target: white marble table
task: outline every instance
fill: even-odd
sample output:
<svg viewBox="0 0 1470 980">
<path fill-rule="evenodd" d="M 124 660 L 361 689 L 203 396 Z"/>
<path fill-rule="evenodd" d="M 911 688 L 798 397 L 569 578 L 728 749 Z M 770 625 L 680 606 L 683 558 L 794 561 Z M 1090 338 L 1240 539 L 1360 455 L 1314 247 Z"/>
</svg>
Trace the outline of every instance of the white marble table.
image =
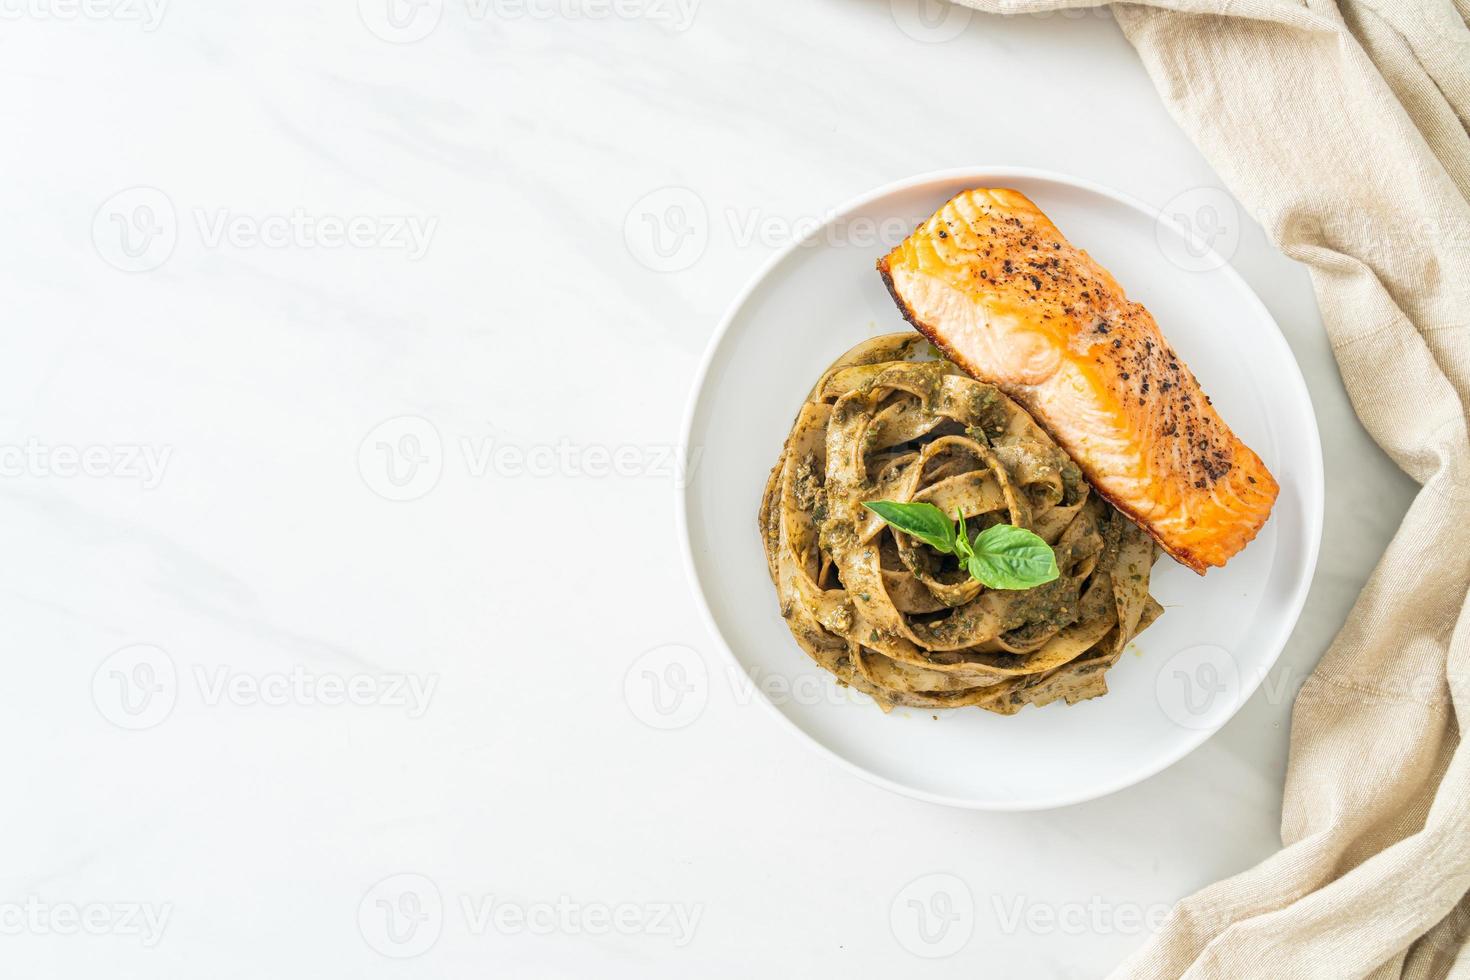
<svg viewBox="0 0 1470 980">
<path fill-rule="evenodd" d="M 1159 204 L 1219 180 L 1166 115 L 1131 50 L 1106 14 L 996 20 L 885 0 L 470 0 L 170 3 L 165 0 L 18 0 L 3 7 L 0 277 L 6 302 L 0 394 L 0 617 L 5 625 L 0 974 L 28 978 L 1098 976 L 1135 946 L 1169 902 L 1275 849 L 1291 692 L 1322 652 L 1400 516 L 1412 489 L 1353 421 L 1303 271 L 1275 254 L 1243 215 L 1230 256 L 1281 323 L 1308 377 L 1323 432 L 1330 492 L 1321 566 L 1300 627 L 1265 689 L 1207 746 L 1147 783 L 1097 802 L 1045 814 L 994 815 L 950 810 L 887 795 L 805 750 L 725 678 L 681 573 L 668 460 L 698 355 L 735 290 L 795 229 L 869 186 L 943 166 L 1001 162 L 1070 171 Z M 714 677 L 699 717 L 671 731 L 652 727 L 623 682 L 644 653 L 670 643 L 692 647 Z M 953 874 L 975 898 L 948 959 L 889 922 L 915 876 Z"/>
</svg>

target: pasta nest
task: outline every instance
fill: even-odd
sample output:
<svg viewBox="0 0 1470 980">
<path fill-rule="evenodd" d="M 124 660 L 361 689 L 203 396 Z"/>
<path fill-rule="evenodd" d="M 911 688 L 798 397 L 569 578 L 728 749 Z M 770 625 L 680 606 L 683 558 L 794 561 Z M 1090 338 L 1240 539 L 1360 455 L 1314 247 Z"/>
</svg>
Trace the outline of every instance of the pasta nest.
<svg viewBox="0 0 1470 980">
<path fill-rule="evenodd" d="M 839 681 L 872 697 L 886 711 L 897 705 L 942 709 L 972 705 L 1003 714 L 1063 698 L 1068 704 L 1107 693 L 1105 672 L 1162 610 L 1149 593 L 1149 572 L 1157 553 L 1151 539 L 1091 489 L 1074 463 L 1015 401 L 944 360 L 924 360 L 924 339 L 909 332 L 868 339 L 829 366 L 802 406 L 766 486 L 758 518 L 769 567 L 786 623 L 800 646 Z M 876 500 L 932 503 L 949 516 L 961 512 L 970 535 L 1001 522 L 1027 528 L 1052 545 L 1060 575 L 1053 581 L 1027 590 L 991 590 L 969 576 L 956 560 L 887 525 L 862 503 Z"/>
</svg>

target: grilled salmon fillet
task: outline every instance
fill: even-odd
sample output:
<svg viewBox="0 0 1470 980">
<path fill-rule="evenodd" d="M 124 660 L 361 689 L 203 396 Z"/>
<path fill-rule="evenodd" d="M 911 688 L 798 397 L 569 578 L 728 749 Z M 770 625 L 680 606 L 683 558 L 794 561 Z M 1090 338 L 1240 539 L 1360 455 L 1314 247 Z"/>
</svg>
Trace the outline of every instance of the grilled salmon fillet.
<svg viewBox="0 0 1470 980">
<path fill-rule="evenodd" d="M 1247 545 L 1267 519 L 1279 488 L 1258 456 L 1232 433 L 1142 304 L 1130 301 L 1114 278 L 1083 250 L 1073 246 L 1029 199 L 1012 189 L 973 189 L 952 199 L 877 265 L 905 317 L 967 373 L 995 385 L 1026 408 L 1078 464 L 1096 490 L 1143 528 L 1176 560 L 1202 574 L 1210 566 L 1220 566 Z"/>
</svg>

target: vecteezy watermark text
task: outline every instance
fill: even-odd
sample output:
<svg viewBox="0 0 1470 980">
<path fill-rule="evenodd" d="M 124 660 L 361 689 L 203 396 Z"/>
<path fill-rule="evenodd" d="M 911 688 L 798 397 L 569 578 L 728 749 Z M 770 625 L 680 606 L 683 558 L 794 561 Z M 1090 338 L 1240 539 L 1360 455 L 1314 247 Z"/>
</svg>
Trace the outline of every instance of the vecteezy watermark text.
<svg viewBox="0 0 1470 980">
<path fill-rule="evenodd" d="M 345 248 L 402 251 L 410 261 L 417 261 L 426 254 L 438 224 L 438 217 L 406 214 L 392 215 L 359 214 L 355 215 L 313 214 L 300 206 L 288 212 L 261 214 L 239 213 L 227 208 L 211 210 L 197 208 L 192 211 L 200 239 L 207 249 L 227 245 L 240 249 L 259 247 L 278 249 L 332 249 Z"/>
<path fill-rule="evenodd" d="M 314 672 L 298 664 L 285 671 L 257 673 L 242 672 L 228 666 L 209 668 L 195 664 L 193 674 L 203 704 L 212 707 L 227 703 L 238 707 L 265 706 L 341 706 L 401 708 L 409 719 L 418 719 L 426 712 L 439 681 L 439 676 L 402 673 L 356 673 L 348 675 Z"/>
<path fill-rule="evenodd" d="M 502 935 L 581 935 L 600 936 L 614 933 L 627 936 L 640 935 L 668 938 L 675 948 L 683 948 L 691 942 L 704 910 L 702 903 L 624 902 L 580 901 L 564 894 L 548 901 L 523 901 L 498 898 L 494 895 L 474 896 L 465 895 L 460 897 L 460 907 L 470 934 L 480 936 L 492 932 Z"/>
<path fill-rule="evenodd" d="M 513 23 L 521 21 L 643 21 L 657 24 L 674 33 L 682 33 L 692 26 L 701 0 L 462 0 L 453 6 L 444 0 L 358 0 L 359 15 L 365 27 L 379 39 L 395 44 L 411 44 L 425 39 L 438 28 L 447 6 L 462 7 L 463 16 L 471 22 L 497 21 Z"/>
<path fill-rule="evenodd" d="M 1005 895 L 993 893 L 988 898 L 994 929 L 1004 935 L 1125 935 L 1154 934 L 1161 929 L 1172 908 L 1170 903 L 1143 903 L 1094 895 L 1082 900 L 1060 901 L 1035 898 L 1023 894 Z M 965 948 L 976 930 L 979 910 L 968 882 L 953 873 L 935 872 L 913 879 L 896 893 L 890 907 L 890 925 L 899 945 L 915 956 L 930 959 L 948 957 Z"/>
<path fill-rule="evenodd" d="M 145 491 L 157 488 L 162 481 L 174 447 L 127 443 L 82 445 L 45 443 L 33 436 L 20 443 L 0 443 L 0 478 L 76 478 L 136 480 Z"/>
<path fill-rule="evenodd" d="M 712 676 L 699 652 L 688 646 L 676 643 L 663 645 L 641 653 L 630 664 L 624 676 L 623 697 L 630 714 L 649 727 L 665 732 L 685 728 L 701 717 L 719 675 Z M 790 671 L 746 670 L 727 665 L 724 675 L 733 702 L 744 708 L 763 698 L 774 705 L 825 705 L 842 706 L 872 704 L 872 699 L 849 686 L 843 685 L 830 673 L 810 662 Z"/>
<path fill-rule="evenodd" d="M 545 479 L 555 477 L 578 479 L 667 479 L 682 487 L 691 482 L 703 451 L 697 448 L 686 453 L 681 447 L 659 443 L 583 444 L 564 437 L 554 442 L 518 443 L 487 435 L 460 435 L 447 442 L 433 422 L 420 416 L 398 416 L 376 425 L 358 445 L 358 470 L 367 487 L 386 500 L 407 501 L 423 497 L 436 487 L 448 467 L 457 475 L 471 479 Z"/>
<path fill-rule="evenodd" d="M 169 0 L 0 0 L 0 21 L 107 21 L 136 24 L 145 32 L 152 32 L 161 25 Z"/>
<path fill-rule="evenodd" d="M 991 895 L 991 905 L 997 926 L 1003 934 L 1027 933 L 1034 935 L 1133 935 L 1158 932 L 1172 907 L 1169 903 L 1145 904 L 1127 901 L 1114 901 L 1095 895 L 1084 901 L 1050 902 L 1033 900 L 1023 895 L 1009 896 Z"/>
<path fill-rule="evenodd" d="M 723 230 L 723 235 L 735 249 L 795 247 L 849 247 L 857 249 L 892 248 L 904 240 L 928 215 L 888 216 L 878 217 L 865 214 L 840 214 L 835 212 L 791 214 L 760 208 L 725 207 L 720 213 L 720 221 L 713 221 L 705 199 L 687 187 L 668 186 L 651 191 L 635 201 L 624 218 L 624 244 L 635 260 L 649 270 L 667 274 L 691 268 L 702 258 L 717 228 Z"/>
<path fill-rule="evenodd" d="M 21 901 L 0 901 L 0 936 L 67 936 L 76 935 L 137 937 L 144 948 L 154 948 L 161 941 L 173 912 L 173 903 L 97 902 L 45 901 L 34 894 Z"/>
<path fill-rule="evenodd" d="M 402 213 L 344 213 L 317 211 L 300 206 L 280 211 L 248 211 L 227 207 L 193 207 L 189 213 L 199 245 L 204 249 L 337 250 L 372 250 L 405 255 L 408 261 L 417 261 L 426 256 L 438 227 L 438 216 Z M 171 198 L 159 188 L 138 185 L 118 192 L 102 203 L 94 214 L 92 232 L 94 245 L 101 259 L 123 272 L 147 272 L 161 267 L 170 259 L 187 224 L 182 222 Z"/>
<path fill-rule="evenodd" d="M 493 935 L 645 936 L 668 942 L 675 948 L 685 948 L 692 940 L 705 911 L 703 903 L 655 901 L 617 901 L 583 900 L 564 894 L 548 899 L 525 900 L 492 894 L 460 893 L 447 905 L 437 883 L 423 874 L 403 873 L 386 877 L 366 890 L 359 903 L 357 913 L 359 932 L 370 948 L 387 958 L 404 959 L 428 953 L 443 933 L 452 912 L 459 915 L 459 926 L 471 937 Z"/>
<path fill-rule="evenodd" d="M 675 32 L 683 32 L 692 25 L 701 0 L 464 0 L 468 16 L 477 20 L 586 20 L 643 20 L 663 24 Z"/>
<path fill-rule="evenodd" d="M 277 671 L 243 670 L 232 666 L 195 664 L 183 675 L 170 654 L 155 645 L 141 644 L 121 648 L 104 659 L 93 674 L 92 699 L 100 715 L 120 728 L 139 730 L 155 727 L 170 717 L 188 680 L 198 704 L 205 708 L 347 707 L 398 710 L 410 719 L 419 719 L 427 712 L 439 683 L 439 675 L 390 671 L 345 673 L 317 670 L 299 664 Z"/>
</svg>

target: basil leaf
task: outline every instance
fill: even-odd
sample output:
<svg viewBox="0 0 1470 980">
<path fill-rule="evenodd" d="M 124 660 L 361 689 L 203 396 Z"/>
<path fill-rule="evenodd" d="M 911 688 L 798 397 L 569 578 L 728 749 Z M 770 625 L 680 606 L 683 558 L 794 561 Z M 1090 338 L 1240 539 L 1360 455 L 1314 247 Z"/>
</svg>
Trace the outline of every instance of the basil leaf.
<svg viewBox="0 0 1470 980">
<path fill-rule="evenodd" d="M 955 514 L 957 526 L 955 532 L 956 536 L 954 552 L 960 559 L 962 565 L 967 563 L 969 559 L 973 554 L 967 534 L 967 528 L 962 510 L 957 506 Z"/>
<path fill-rule="evenodd" d="M 991 589 L 1014 590 L 1028 589 L 1055 580 L 1059 575 L 1054 553 L 1044 540 L 1030 530 L 1006 524 L 989 527 L 975 538 L 966 566 L 972 577 Z"/>
<path fill-rule="evenodd" d="M 862 505 L 875 513 L 889 525 L 918 539 L 944 553 L 953 553 L 956 541 L 954 525 L 938 507 L 928 503 L 909 503 L 890 501 L 870 501 Z"/>
</svg>

